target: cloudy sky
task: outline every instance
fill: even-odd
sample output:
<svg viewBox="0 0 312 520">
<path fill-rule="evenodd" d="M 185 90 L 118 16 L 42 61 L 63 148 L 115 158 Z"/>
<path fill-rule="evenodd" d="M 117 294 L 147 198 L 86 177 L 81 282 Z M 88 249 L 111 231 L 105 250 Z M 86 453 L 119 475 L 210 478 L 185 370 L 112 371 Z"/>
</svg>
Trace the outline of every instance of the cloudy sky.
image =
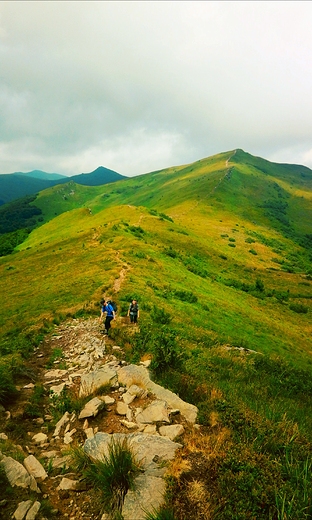
<svg viewBox="0 0 312 520">
<path fill-rule="evenodd" d="M 37 169 L 69 175 L 92 171 L 101 164 L 125 175 L 132 176 L 174 165 L 189 163 L 214 154 L 238 148 L 273 161 L 302 164 L 312 167 L 312 2 L 300 1 L 137 1 L 7 1 L 0 1 L 0 174 Z"/>
</svg>

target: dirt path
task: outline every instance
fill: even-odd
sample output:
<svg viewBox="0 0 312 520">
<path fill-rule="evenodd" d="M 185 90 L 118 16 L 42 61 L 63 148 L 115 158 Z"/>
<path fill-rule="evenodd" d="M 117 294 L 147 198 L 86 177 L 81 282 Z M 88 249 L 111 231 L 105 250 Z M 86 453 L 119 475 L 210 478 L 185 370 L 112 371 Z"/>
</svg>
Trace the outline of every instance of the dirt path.
<svg viewBox="0 0 312 520">
<path fill-rule="evenodd" d="M 229 179 L 231 176 L 231 169 L 229 165 L 230 162 L 233 157 L 236 153 L 236 149 L 234 151 L 226 161 L 225 164 L 226 170 L 224 176 L 220 178 L 218 183 L 217 184 L 210 192 L 205 195 L 199 200 L 195 202 L 192 206 L 192 207 L 185 211 L 177 214 L 172 215 L 172 218 L 176 218 L 187 215 L 188 214 L 193 212 L 195 208 L 199 206 L 199 204 L 210 197 L 218 188 L 225 179 Z"/>
<path fill-rule="evenodd" d="M 55 425 L 53 419 L 56 413 L 49 395 L 49 388 L 62 382 L 62 377 L 54 381 L 46 377 L 47 371 L 64 370 L 63 381 L 67 381 L 69 373 L 72 384 L 68 388 L 73 399 L 77 399 L 80 380 L 79 370 L 84 367 L 91 370 L 108 362 L 119 363 L 123 356 L 122 349 L 114 346 L 114 342 L 101 334 L 102 327 L 98 318 L 82 319 L 71 320 L 55 328 L 52 334 L 48 335 L 25 367 L 25 373 L 18 381 L 19 392 L 16 401 L 10 405 L 6 411 L 2 413 L 0 431 L 8 437 L 5 451 L 7 455 L 19 453 L 19 459 L 23 459 L 31 454 L 41 461 L 49 475 L 39 486 L 42 493 L 38 496 L 38 500 L 49 505 L 49 515 L 39 513 L 36 519 L 46 520 L 61 519 L 80 520 L 84 518 L 90 520 L 101 519 L 99 497 L 81 481 L 76 492 L 57 489 L 63 478 L 76 479 L 77 477 L 69 467 L 68 456 L 71 445 L 84 443 L 86 439 L 85 423 L 73 415 L 69 430 L 75 430 L 73 443 L 64 444 L 64 440 L 53 436 Z M 115 406 L 109 405 L 105 412 L 89 421 L 93 429 L 110 433 L 126 431 L 114 413 L 109 413 Z M 11 519 L 19 503 L 30 498 L 29 491 L 14 487 L 14 493 L 0 510 L 0 519 Z M 47 435 L 46 443 L 39 445 L 33 442 L 33 437 L 41 432 Z M 36 389 L 42 389 L 43 394 L 38 403 L 34 398 Z M 106 394 L 116 401 L 116 391 L 112 390 Z M 53 459 L 46 456 L 50 453 L 54 455 Z M 72 367 L 76 365 L 77 370 L 75 374 Z"/>
</svg>

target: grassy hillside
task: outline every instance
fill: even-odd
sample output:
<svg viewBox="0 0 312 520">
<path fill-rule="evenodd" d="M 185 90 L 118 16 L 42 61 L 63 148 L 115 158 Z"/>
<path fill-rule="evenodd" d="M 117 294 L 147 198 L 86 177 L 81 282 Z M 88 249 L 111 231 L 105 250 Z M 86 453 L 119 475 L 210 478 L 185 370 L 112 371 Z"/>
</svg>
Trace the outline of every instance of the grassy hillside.
<svg viewBox="0 0 312 520">
<path fill-rule="evenodd" d="M 184 166 L 174 167 L 99 187 L 78 186 L 74 183 L 51 188 L 40 193 L 34 203 L 42 210 L 45 223 L 31 233 L 14 254 L 0 258 L 0 288 L 5 297 L 0 310 L 2 369 L 14 371 L 11 363 L 27 353 L 52 326 L 69 315 L 100 312 L 98 303 L 103 294 L 113 296 L 118 301 L 121 317 L 125 314 L 130 297 L 138 297 L 141 309 L 140 333 L 129 338 L 118 320 L 114 328 L 116 342 L 124 343 L 131 360 L 150 352 L 154 357 L 154 376 L 182 397 L 198 406 L 206 444 L 195 447 L 205 467 L 200 469 L 194 457 L 189 459 L 189 468 L 172 475 L 170 504 L 179 520 L 186 517 L 227 519 L 264 518 L 311 518 L 312 349 L 311 344 L 312 280 L 310 239 L 312 202 L 311 171 L 303 167 L 273 164 L 239 150 L 225 153 Z M 188 490 L 189 481 L 196 481 L 210 492 L 201 500 L 211 516 L 200 516 L 197 501 Z"/>
</svg>

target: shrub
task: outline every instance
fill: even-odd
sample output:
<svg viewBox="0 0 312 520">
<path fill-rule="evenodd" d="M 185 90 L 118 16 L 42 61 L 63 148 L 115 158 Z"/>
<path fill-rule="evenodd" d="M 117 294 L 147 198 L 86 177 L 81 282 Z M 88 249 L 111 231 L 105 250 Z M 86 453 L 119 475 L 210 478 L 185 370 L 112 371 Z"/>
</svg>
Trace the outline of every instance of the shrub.
<svg viewBox="0 0 312 520">
<path fill-rule="evenodd" d="M 263 281 L 259 278 L 257 278 L 256 281 L 255 287 L 257 291 L 263 292 L 265 287 L 264 288 L 264 284 Z"/>
<path fill-rule="evenodd" d="M 151 368 L 157 375 L 170 367 L 173 368 L 179 366 L 182 360 L 182 352 L 176 340 L 176 333 L 172 330 L 168 331 L 163 328 L 157 331 L 154 335 L 151 347 L 152 359 Z"/>
<path fill-rule="evenodd" d="M 43 386 L 44 385 L 36 385 L 33 390 L 33 392 L 29 400 L 29 401 L 25 407 L 24 413 L 26 417 L 33 417 L 31 418 L 41 417 L 43 414 L 43 399 L 46 394 L 46 392 Z"/>
<path fill-rule="evenodd" d="M 154 305 L 153 307 L 153 311 L 151 315 L 152 319 L 155 323 L 162 324 L 168 324 L 171 322 L 172 318 L 170 314 L 171 313 L 166 312 L 164 308 Z"/>
<path fill-rule="evenodd" d="M 301 313 L 305 314 L 308 313 L 308 307 L 302 304 L 292 303 L 289 306 L 290 310 L 291 310 L 297 313 Z"/>
<path fill-rule="evenodd" d="M 172 295 L 182 301 L 184 301 L 190 303 L 196 303 L 198 299 L 196 295 L 194 295 L 191 291 L 181 290 L 174 290 Z"/>
<path fill-rule="evenodd" d="M 54 348 L 47 363 L 46 368 L 49 369 L 53 367 L 55 361 L 61 359 L 63 356 L 63 352 L 61 348 Z"/>
<path fill-rule="evenodd" d="M 4 404 L 11 400 L 17 395 L 17 391 L 14 384 L 12 371 L 10 369 L 7 365 L 3 364 L 4 365 L 0 365 L 0 404 Z"/>
<path fill-rule="evenodd" d="M 172 246 L 167 247 L 169 248 L 165 248 L 163 252 L 168 256 L 172 258 L 176 258 L 179 257 L 179 253 L 172 248 Z"/>
<path fill-rule="evenodd" d="M 176 333 L 173 329 L 167 330 L 164 326 L 160 328 L 156 328 L 154 324 L 145 324 L 141 326 L 140 331 L 132 336 L 131 341 L 133 359 L 138 360 L 144 354 L 148 353 L 152 354 L 152 360 L 151 369 L 157 374 L 169 368 L 176 368 L 180 366 L 183 358 L 182 351 L 176 340 Z"/>
<path fill-rule="evenodd" d="M 145 520 L 175 520 L 176 518 L 172 510 L 167 508 L 161 508 L 157 510 L 155 509 L 154 508 L 151 512 L 147 512 L 146 515 Z"/>
<path fill-rule="evenodd" d="M 144 229 L 139 226 L 129 226 L 128 228 L 131 233 L 137 238 L 142 238 L 142 234 L 143 236 L 145 232 Z"/>
<path fill-rule="evenodd" d="M 99 461 L 93 461 L 86 465 L 82 472 L 87 482 L 100 491 L 104 507 L 107 513 L 112 513 L 115 519 L 121 511 L 125 495 L 129 489 L 134 489 L 134 480 L 140 469 L 126 437 L 122 440 L 118 441 L 113 440 L 108 447 L 108 454 L 103 456 L 103 460 Z"/>
<path fill-rule="evenodd" d="M 66 386 L 59 395 L 51 392 L 50 396 L 51 404 L 51 413 L 54 417 L 55 420 L 57 420 L 66 412 L 72 413 L 73 412 L 79 412 L 84 402 L 84 398 L 75 398 L 69 391 Z"/>
</svg>

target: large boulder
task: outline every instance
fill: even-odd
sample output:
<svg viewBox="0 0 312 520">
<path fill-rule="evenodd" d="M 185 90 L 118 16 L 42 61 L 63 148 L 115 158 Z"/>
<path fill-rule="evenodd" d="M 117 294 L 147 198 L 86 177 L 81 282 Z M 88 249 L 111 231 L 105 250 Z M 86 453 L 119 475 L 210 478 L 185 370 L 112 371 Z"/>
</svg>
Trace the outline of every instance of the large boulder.
<svg viewBox="0 0 312 520">
<path fill-rule="evenodd" d="M 198 411 L 197 407 L 184 401 L 171 391 L 162 387 L 151 380 L 147 369 L 143 366 L 129 365 L 130 366 L 125 366 L 120 369 L 117 374 L 119 383 L 129 388 L 134 384 L 142 388 L 155 395 L 158 399 L 166 402 L 170 408 L 179 410 L 182 416 L 190 423 L 194 424 L 196 421 Z"/>
<path fill-rule="evenodd" d="M 105 364 L 104 366 L 92 372 L 82 375 L 81 380 L 79 392 L 79 397 L 87 396 L 92 394 L 100 388 L 114 385 L 116 383 L 117 379 L 116 371 L 109 366 Z"/>
</svg>

